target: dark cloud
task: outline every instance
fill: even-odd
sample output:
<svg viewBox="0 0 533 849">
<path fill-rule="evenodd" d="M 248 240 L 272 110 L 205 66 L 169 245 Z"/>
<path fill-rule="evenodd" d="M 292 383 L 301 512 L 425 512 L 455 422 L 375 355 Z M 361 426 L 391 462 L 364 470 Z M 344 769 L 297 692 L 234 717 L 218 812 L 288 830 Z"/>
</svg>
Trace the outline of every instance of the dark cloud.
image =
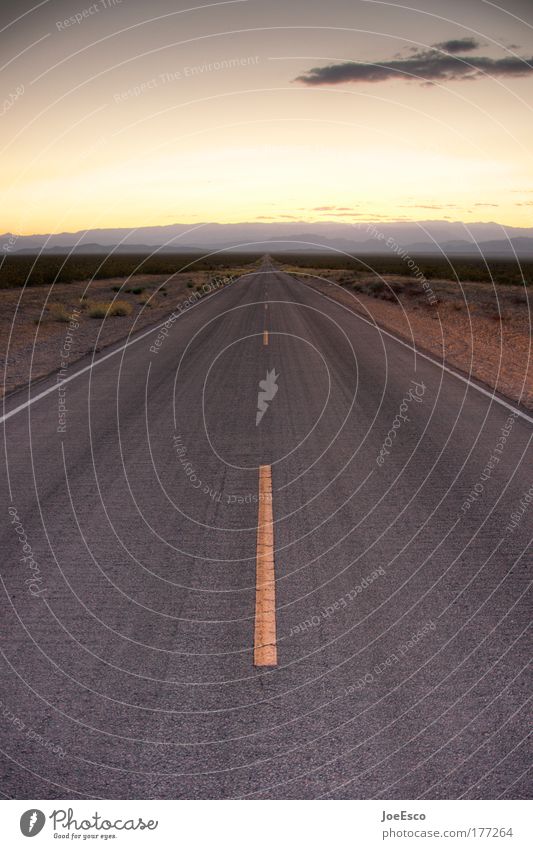
<svg viewBox="0 0 533 849">
<path fill-rule="evenodd" d="M 433 45 L 436 49 L 454 54 L 458 54 L 478 49 L 482 45 L 474 39 L 466 37 L 468 38 L 454 39 L 438 43 Z"/>
<path fill-rule="evenodd" d="M 533 74 L 533 58 L 506 57 L 501 59 L 493 59 L 486 57 L 463 57 L 452 55 L 444 55 L 434 49 L 418 53 L 409 58 L 376 63 L 358 62 L 347 62 L 313 68 L 294 80 L 309 85 L 332 85 L 349 82 L 361 83 L 378 82 L 398 79 L 417 80 L 423 83 L 439 81 L 443 82 L 478 79 L 486 74 L 494 76 L 519 77 Z"/>
</svg>

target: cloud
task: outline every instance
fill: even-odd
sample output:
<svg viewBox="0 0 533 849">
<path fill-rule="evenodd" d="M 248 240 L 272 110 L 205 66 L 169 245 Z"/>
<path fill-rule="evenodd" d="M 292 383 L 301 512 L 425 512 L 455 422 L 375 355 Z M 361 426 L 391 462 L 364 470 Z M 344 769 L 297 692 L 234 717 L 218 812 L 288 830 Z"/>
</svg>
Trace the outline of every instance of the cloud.
<svg viewBox="0 0 533 849">
<path fill-rule="evenodd" d="M 500 59 L 477 56 L 464 58 L 456 55 L 445 55 L 432 49 L 414 55 L 409 58 L 387 61 L 379 63 L 357 62 L 350 61 L 326 66 L 312 68 L 304 74 L 297 77 L 295 81 L 304 83 L 311 86 L 322 85 L 332 85 L 349 82 L 360 83 L 372 83 L 398 79 L 417 80 L 423 83 L 438 81 L 445 82 L 464 80 L 480 79 L 486 74 L 494 76 L 519 77 L 533 74 L 533 57 L 526 59 L 511 56 Z"/>
<path fill-rule="evenodd" d="M 323 214 L 329 217 L 339 218 L 343 217 L 350 218 L 361 217 L 365 217 L 366 213 L 358 213 L 350 211 L 351 212 L 327 212 Z"/>
<path fill-rule="evenodd" d="M 408 204 L 403 204 L 398 207 L 401 208 L 408 208 L 425 209 L 438 210 L 446 208 L 456 209 L 459 207 L 455 204 L 429 204 L 412 203 Z"/>
<path fill-rule="evenodd" d="M 336 211 L 351 212 L 353 208 L 349 207 L 334 206 L 330 205 L 331 206 L 322 206 L 312 207 L 310 211 Z"/>
<path fill-rule="evenodd" d="M 454 54 L 457 54 L 478 49 L 482 45 L 474 39 L 467 37 L 468 38 L 457 39 L 453 39 L 435 44 L 433 47 L 439 50 Z"/>
</svg>

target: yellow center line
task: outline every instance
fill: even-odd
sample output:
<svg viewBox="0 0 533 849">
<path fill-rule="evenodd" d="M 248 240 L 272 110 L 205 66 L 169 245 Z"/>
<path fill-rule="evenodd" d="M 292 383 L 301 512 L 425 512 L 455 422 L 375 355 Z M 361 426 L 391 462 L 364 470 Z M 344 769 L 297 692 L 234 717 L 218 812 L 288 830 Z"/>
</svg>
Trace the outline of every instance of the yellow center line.
<svg viewBox="0 0 533 849">
<path fill-rule="evenodd" d="M 268 335 L 268 330 L 264 330 L 263 335 L 263 343 L 265 346 L 269 344 Z"/>
<path fill-rule="evenodd" d="M 259 469 L 259 503 L 257 537 L 256 574 L 256 598 L 254 644 L 254 666 L 277 666 L 275 582 L 272 497 L 272 478 L 271 465 L 262 465 Z"/>
</svg>

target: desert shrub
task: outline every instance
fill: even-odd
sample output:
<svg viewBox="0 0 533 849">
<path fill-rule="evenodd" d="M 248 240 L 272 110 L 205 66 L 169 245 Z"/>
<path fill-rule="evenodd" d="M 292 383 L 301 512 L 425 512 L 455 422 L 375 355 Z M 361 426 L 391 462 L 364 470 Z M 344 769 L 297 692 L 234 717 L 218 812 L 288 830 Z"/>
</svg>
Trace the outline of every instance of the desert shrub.
<svg viewBox="0 0 533 849">
<path fill-rule="evenodd" d="M 125 301 L 119 301 L 114 302 L 111 306 L 110 311 L 110 315 L 115 316 L 129 316 L 132 312 L 132 305 Z"/>
<path fill-rule="evenodd" d="M 102 302 L 93 302 L 88 305 L 88 313 L 89 317 L 94 318 L 105 318 L 108 313 L 109 304 Z"/>
<path fill-rule="evenodd" d="M 53 320 L 60 322 L 70 322 L 70 315 L 68 311 L 62 303 L 57 302 L 49 304 L 48 311 Z"/>
<path fill-rule="evenodd" d="M 48 285 L 58 282 L 68 282 L 96 279 L 125 278 L 133 274 L 164 274 L 168 276 L 182 273 L 182 269 L 191 270 L 216 270 L 230 261 L 232 266 L 244 264 L 250 267 L 257 257 L 252 254 L 222 254 L 206 257 L 200 254 L 177 253 L 149 255 L 145 256 L 138 254 L 77 254 L 69 256 L 65 253 L 33 255 L 19 255 L 15 253 L 5 255 L 0 268 L 0 289 L 22 286 Z"/>
<path fill-rule="evenodd" d="M 380 293 L 384 290 L 384 284 L 379 280 L 378 280 L 368 282 L 363 288 L 363 291 L 367 294 L 375 296 Z"/>
<path fill-rule="evenodd" d="M 105 318 L 109 316 L 127 316 L 131 314 L 132 310 L 132 305 L 125 301 L 101 302 L 91 302 L 89 305 L 88 313 L 91 318 Z"/>
<path fill-rule="evenodd" d="M 493 280 L 497 285 L 522 285 L 531 286 L 533 282 L 533 259 L 522 259 L 519 264 L 515 259 L 503 258 L 487 258 L 486 264 L 481 258 L 461 256 L 451 256 L 447 259 L 441 256 L 412 256 L 417 267 L 427 279 L 459 280 L 463 282 L 481 282 L 491 284 Z M 386 275 L 395 274 L 416 277 L 416 268 L 410 269 L 405 261 L 399 256 L 366 254 L 361 250 L 360 259 L 356 256 L 350 258 L 343 255 L 310 253 L 299 255 L 294 253 L 276 254 L 272 257 L 279 263 L 286 263 L 293 267 L 316 269 L 335 270 L 368 273 L 368 264 L 374 273 Z"/>
</svg>

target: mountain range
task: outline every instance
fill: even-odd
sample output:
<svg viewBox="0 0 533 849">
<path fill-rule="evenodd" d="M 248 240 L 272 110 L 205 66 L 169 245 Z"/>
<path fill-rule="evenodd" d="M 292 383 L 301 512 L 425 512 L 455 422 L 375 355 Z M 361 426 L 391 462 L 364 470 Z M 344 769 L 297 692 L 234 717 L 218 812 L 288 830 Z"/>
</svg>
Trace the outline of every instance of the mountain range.
<svg viewBox="0 0 533 849">
<path fill-rule="evenodd" d="M 508 227 L 492 222 L 465 223 L 444 221 L 354 223 L 293 221 L 287 222 L 247 222 L 231 224 L 208 223 L 195 225 L 177 223 L 172 225 L 131 228 L 95 229 L 83 231 L 19 236 L 7 233 L 0 237 L 0 253 L 27 254 L 42 253 L 106 253 L 110 251 L 124 253 L 176 252 L 247 251 L 253 252 L 314 251 L 323 253 L 331 251 L 358 255 L 394 253 L 402 249 L 413 255 L 459 255 L 533 258 L 533 228 Z"/>
</svg>

